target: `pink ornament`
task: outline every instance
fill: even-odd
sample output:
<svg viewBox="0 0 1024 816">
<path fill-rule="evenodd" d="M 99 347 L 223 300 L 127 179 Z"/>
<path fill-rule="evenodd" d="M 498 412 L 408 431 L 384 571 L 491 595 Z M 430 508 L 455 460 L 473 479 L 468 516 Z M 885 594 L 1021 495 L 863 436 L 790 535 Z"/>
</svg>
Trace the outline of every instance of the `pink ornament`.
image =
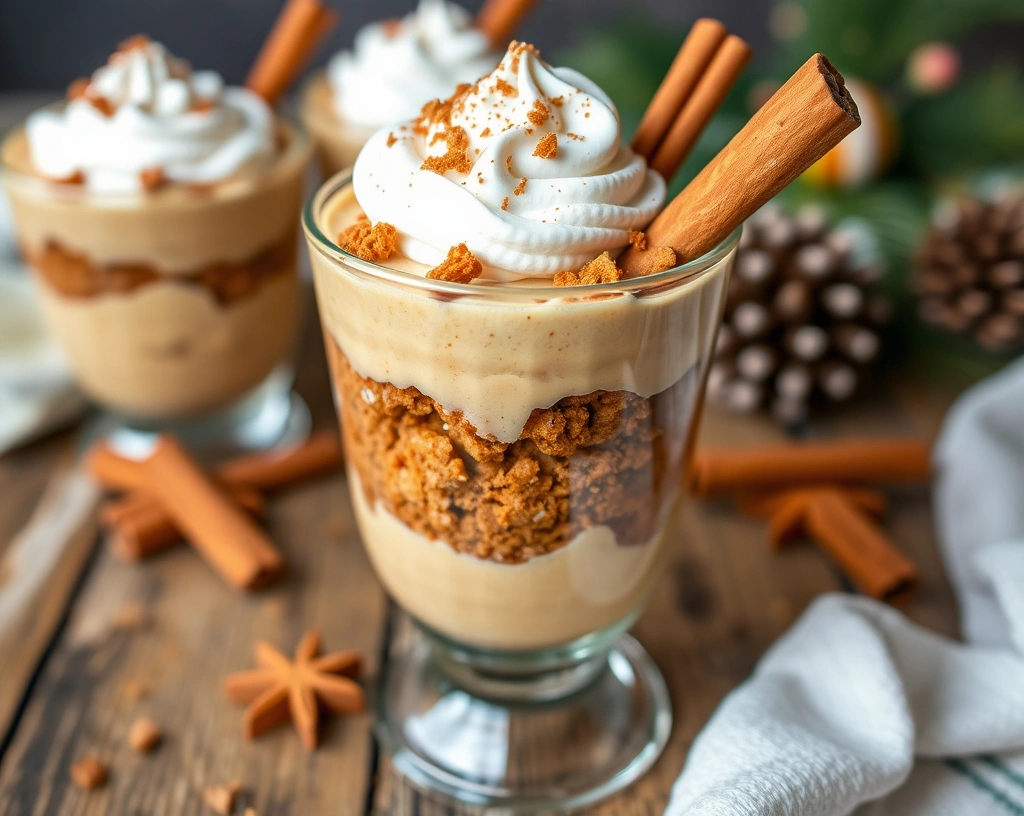
<svg viewBox="0 0 1024 816">
<path fill-rule="evenodd" d="M 952 86 L 960 75 L 960 55 L 949 43 L 934 42 L 923 44 L 913 51 L 907 63 L 907 83 L 916 91 L 923 94 L 936 94 Z"/>
</svg>

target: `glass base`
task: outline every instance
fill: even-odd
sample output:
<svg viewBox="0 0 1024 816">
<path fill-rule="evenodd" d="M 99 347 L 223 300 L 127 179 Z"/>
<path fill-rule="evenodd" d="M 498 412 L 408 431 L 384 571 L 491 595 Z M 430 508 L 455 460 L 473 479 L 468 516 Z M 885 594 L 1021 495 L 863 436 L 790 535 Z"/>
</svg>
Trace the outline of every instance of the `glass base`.
<svg viewBox="0 0 1024 816">
<path fill-rule="evenodd" d="M 239 401 L 217 413 L 193 419 L 173 420 L 163 422 L 143 421 L 110 412 L 104 412 L 88 423 L 82 436 L 86 447 L 99 439 L 105 439 L 116 449 L 127 456 L 144 456 L 149 452 L 158 433 L 172 433 L 192 452 L 204 460 L 213 461 L 240 454 L 300 442 L 309 436 L 311 428 L 311 415 L 305 401 L 291 389 L 291 371 L 282 367 Z"/>
<path fill-rule="evenodd" d="M 663 678 L 653 661 L 636 640 L 620 633 L 612 646 L 574 665 L 562 665 L 535 675 L 527 673 L 494 675 L 479 667 L 452 675 L 451 666 L 466 666 L 464 659 L 451 655 L 434 634 L 416 631 L 404 643 L 399 639 L 383 674 L 377 708 L 377 734 L 397 770 L 425 794 L 446 800 L 504 809 L 509 813 L 572 809 L 588 805 L 621 790 L 644 774 L 653 764 L 667 743 L 672 721 L 671 704 Z M 552 649 L 524 655 L 526 662 L 546 663 Z M 560 680 L 564 695 L 554 694 Z"/>
</svg>

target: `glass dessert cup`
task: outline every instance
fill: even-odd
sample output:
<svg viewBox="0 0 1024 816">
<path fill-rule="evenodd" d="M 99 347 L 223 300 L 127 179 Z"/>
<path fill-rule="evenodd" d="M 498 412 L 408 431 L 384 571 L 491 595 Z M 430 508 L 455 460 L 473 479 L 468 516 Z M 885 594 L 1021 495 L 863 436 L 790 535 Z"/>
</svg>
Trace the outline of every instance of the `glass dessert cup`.
<svg viewBox="0 0 1024 816">
<path fill-rule="evenodd" d="M 326 71 L 322 70 L 312 75 L 303 88 L 300 96 L 299 111 L 301 121 L 313 141 L 323 178 L 328 178 L 341 171 L 351 168 L 360 150 L 377 129 L 343 121 L 334 108 L 332 92 Z"/>
<path fill-rule="evenodd" d="M 369 262 L 347 253 L 329 238 L 356 208 L 347 176 L 331 178 L 307 205 L 303 219 L 343 434 L 352 500 L 365 547 L 384 586 L 416 624 L 409 637 L 397 637 L 378 694 L 378 733 L 398 769 L 420 788 L 457 800 L 518 810 L 577 807 L 614 793 L 652 766 L 668 738 L 672 710 L 663 678 L 645 651 L 626 632 L 640 614 L 670 554 L 673 526 L 739 231 L 698 261 L 647 277 L 586 287 L 446 283 Z"/>
<path fill-rule="evenodd" d="M 273 166 L 265 173 L 202 187 L 171 184 L 144 193 L 96 193 L 79 184 L 60 183 L 40 177 L 32 168 L 24 128 L 17 128 L 0 144 L 0 177 L 11 201 L 19 243 L 36 277 L 48 330 L 61 346 L 84 393 L 107 411 L 90 433 L 151 436 L 154 431 L 174 431 L 189 445 L 210 452 L 265 447 L 308 431 L 308 410 L 291 391 L 291 362 L 300 316 L 301 294 L 295 216 L 301 209 L 303 175 L 312 151 L 306 135 L 281 122 L 282 148 Z"/>
</svg>

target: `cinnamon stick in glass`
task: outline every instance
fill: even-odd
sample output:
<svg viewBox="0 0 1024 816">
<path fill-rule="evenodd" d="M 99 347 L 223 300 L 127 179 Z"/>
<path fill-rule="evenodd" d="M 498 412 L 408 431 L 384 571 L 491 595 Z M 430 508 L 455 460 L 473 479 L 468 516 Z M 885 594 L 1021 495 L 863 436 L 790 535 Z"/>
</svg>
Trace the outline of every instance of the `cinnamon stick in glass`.
<svg viewBox="0 0 1024 816">
<path fill-rule="evenodd" d="M 717 156 L 690 183 L 644 230 L 649 248 L 672 247 L 680 263 L 695 259 L 713 249 L 746 219 L 861 124 L 859 113 L 841 75 L 822 54 L 817 54 L 807 61 L 753 117 Z M 637 275 L 644 270 L 643 252 L 631 246 L 620 257 L 617 264 L 629 274 Z"/>
<path fill-rule="evenodd" d="M 288 87 L 322 41 L 337 22 L 338 14 L 317 0 L 287 0 L 259 54 L 246 80 L 245 86 L 263 98 L 267 103 L 273 106 Z"/>
<path fill-rule="evenodd" d="M 476 17 L 476 26 L 485 36 L 494 50 L 505 51 L 516 29 L 538 0 L 486 0 Z"/>
<path fill-rule="evenodd" d="M 716 19 L 702 18 L 696 21 L 688 34 L 646 110 L 631 144 L 633 150 L 650 162 L 691 94 L 704 74 L 727 35 L 726 27 Z"/>
<path fill-rule="evenodd" d="M 730 34 L 720 46 L 690 95 L 682 107 L 650 162 L 651 167 L 669 181 L 674 177 L 692 150 L 701 134 L 723 102 L 754 53 L 743 40 Z"/>
</svg>

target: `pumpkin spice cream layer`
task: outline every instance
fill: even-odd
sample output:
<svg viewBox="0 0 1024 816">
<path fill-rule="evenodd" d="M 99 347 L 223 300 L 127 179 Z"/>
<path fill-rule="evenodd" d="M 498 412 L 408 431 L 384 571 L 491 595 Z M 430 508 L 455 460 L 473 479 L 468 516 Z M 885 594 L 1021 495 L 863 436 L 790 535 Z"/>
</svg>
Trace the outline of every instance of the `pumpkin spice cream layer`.
<svg viewBox="0 0 1024 816">
<path fill-rule="evenodd" d="M 81 386 L 97 401 L 136 417 L 161 419 L 194 415 L 225 406 L 261 382 L 290 351 L 298 312 L 295 240 L 306 148 L 296 134 L 278 121 L 263 99 L 242 88 L 225 87 L 217 73 L 193 70 L 156 43 L 140 37 L 127 42 L 89 79 L 72 84 L 66 104 L 36 111 L 2 146 L 6 181 L 22 248 L 41 280 L 43 306 L 50 329 L 66 351 Z"/>
<path fill-rule="evenodd" d="M 644 247 L 643 228 L 664 203 L 665 182 L 620 140 L 617 112 L 603 92 L 575 71 L 547 66 L 531 46 L 514 43 L 494 72 L 445 101 L 429 103 L 415 120 L 375 134 L 355 162 L 353 184 L 331 196 L 320 217 L 320 228 L 352 256 L 427 279 L 469 284 L 442 294 L 338 267 L 330 256 L 311 253 L 358 517 L 369 554 L 392 596 L 418 619 L 447 636 L 486 647 L 521 649 L 558 645 L 628 619 L 641 607 L 664 561 L 666 524 L 678 497 L 688 433 L 722 295 L 726 261 L 687 283 L 637 295 L 628 288 L 589 294 L 583 284 L 621 281 L 614 257 L 631 243 Z M 673 250 L 650 247 L 643 254 L 650 273 L 676 266 Z"/>
</svg>

